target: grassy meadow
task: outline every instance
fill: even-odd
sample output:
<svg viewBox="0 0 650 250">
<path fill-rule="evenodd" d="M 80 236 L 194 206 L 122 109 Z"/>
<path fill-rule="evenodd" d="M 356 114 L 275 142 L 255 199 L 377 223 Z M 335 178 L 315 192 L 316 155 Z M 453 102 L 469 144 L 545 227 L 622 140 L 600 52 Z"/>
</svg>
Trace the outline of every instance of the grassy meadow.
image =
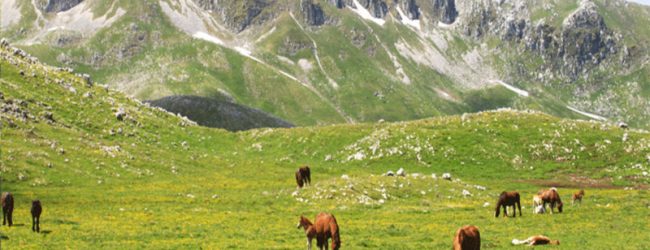
<svg viewBox="0 0 650 250">
<path fill-rule="evenodd" d="M 304 233 L 295 227 L 301 214 L 313 219 L 321 210 L 333 213 L 340 224 L 343 247 L 347 249 L 450 249 L 455 229 L 471 223 L 481 229 L 483 249 L 521 249 L 510 245 L 511 240 L 542 234 L 561 241 L 560 249 L 648 249 L 649 180 L 647 176 L 650 136 L 646 131 L 626 130 L 603 123 L 560 119 L 542 113 L 505 110 L 404 122 L 254 130 L 236 133 L 198 127 L 180 117 L 147 106 L 101 86 L 90 86 L 72 74 L 15 57 L 5 48 L 0 48 L 0 107 L 0 189 L 15 193 L 14 227 L 0 227 L 1 249 L 198 249 L 297 249 L 306 247 Z M 541 189 L 557 186 L 565 204 L 564 214 L 532 215 L 532 195 Z M 524 213 L 516 218 L 494 218 L 494 204 L 503 190 L 516 190 L 522 193 Z M 30 200 L 39 198 L 44 208 L 40 234 L 30 232 Z M 297 191 L 293 173 L 303 163 L 312 166 L 312 186 Z M 570 194 L 581 188 L 587 192 L 583 205 L 570 206 Z M 406 169 L 407 177 L 383 177 L 383 172 Z M 117 120 L 115 114 L 121 110 L 127 114 L 124 120 Z M 442 173 L 451 173 L 453 181 L 440 179 Z"/>
</svg>

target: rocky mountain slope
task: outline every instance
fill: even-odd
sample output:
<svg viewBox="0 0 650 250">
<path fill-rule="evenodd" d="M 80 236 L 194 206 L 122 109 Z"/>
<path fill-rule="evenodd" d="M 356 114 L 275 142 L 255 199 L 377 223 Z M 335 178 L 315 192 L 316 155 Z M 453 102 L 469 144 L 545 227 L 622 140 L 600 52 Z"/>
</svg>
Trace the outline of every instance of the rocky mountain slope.
<svg viewBox="0 0 650 250">
<path fill-rule="evenodd" d="M 648 127 L 650 108 L 648 51 L 650 8 L 620 0 L 583 0 L 569 1 L 535 0 L 511 1 L 471 0 L 274 0 L 218 1 L 214 0 L 106 1 L 35 1 L 7 0 L 2 3 L 3 14 L 0 34 L 48 63 L 75 68 L 114 88 L 141 99 L 156 99 L 173 95 L 193 95 L 228 100 L 268 112 L 298 125 L 385 120 L 405 120 L 503 107 L 530 108 L 565 117 L 625 121 L 634 126 Z"/>
</svg>

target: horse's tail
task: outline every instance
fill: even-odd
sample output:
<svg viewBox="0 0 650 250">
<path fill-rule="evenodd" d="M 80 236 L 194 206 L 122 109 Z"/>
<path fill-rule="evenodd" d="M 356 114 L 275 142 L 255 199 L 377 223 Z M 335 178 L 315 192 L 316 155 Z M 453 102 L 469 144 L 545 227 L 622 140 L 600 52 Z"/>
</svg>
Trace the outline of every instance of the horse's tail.
<svg viewBox="0 0 650 250">
<path fill-rule="evenodd" d="M 520 194 L 518 193 L 516 193 L 516 198 L 515 198 L 520 214 L 521 217 L 522 215 L 521 207 L 520 198 Z"/>
<path fill-rule="evenodd" d="M 340 228 L 339 230 L 338 224 L 333 214 L 332 217 L 332 221 L 329 223 L 332 241 L 332 246 L 331 246 L 333 250 L 337 250 L 339 249 L 341 245 L 340 234 Z"/>
<path fill-rule="evenodd" d="M 500 208 L 502 204 L 505 200 L 506 197 L 505 197 L 507 193 L 505 191 L 500 194 L 499 199 L 496 204 L 495 211 L 495 217 L 499 217 L 500 213 Z"/>
</svg>

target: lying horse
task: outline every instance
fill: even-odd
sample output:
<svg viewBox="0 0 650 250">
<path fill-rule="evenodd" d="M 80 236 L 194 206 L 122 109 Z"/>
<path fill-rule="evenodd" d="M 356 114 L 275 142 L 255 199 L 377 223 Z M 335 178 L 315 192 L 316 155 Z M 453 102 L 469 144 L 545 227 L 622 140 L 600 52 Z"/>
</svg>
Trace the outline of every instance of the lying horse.
<svg viewBox="0 0 650 250">
<path fill-rule="evenodd" d="M 499 217 L 500 211 L 500 207 L 503 207 L 504 212 L 504 216 L 508 217 L 506 207 L 508 206 L 512 206 L 513 208 L 513 217 L 516 217 L 516 213 L 517 207 L 514 206 L 517 205 L 519 209 L 520 215 L 521 217 L 522 215 L 520 201 L 520 196 L 518 192 L 505 192 L 505 191 L 501 193 L 495 209 L 495 217 Z"/>
<path fill-rule="evenodd" d="M 12 194 L 8 192 L 3 192 L 1 196 L 1 203 L 2 207 L 3 219 L 2 225 L 6 225 L 8 221 L 8 225 L 10 228 L 13 224 L 12 216 L 14 207 L 14 198 Z"/>
<path fill-rule="evenodd" d="M 296 171 L 295 175 L 297 184 L 299 188 L 301 188 L 305 185 L 308 184 L 310 185 L 311 180 L 311 176 L 309 167 L 307 166 L 303 166 L 305 167 L 301 167 Z"/>
<path fill-rule="evenodd" d="M 40 232 L 40 216 L 42 212 L 42 208 L 40 200 L 33 200 L 32 203 L 31 213 L 32 217 L 32 230 L 36 232 Z"/>
<path fill-rule="evenodd" d="M 540 245 L 544 245 L 549 244 L 554 245 L 558 245 L 560 244 L 559 240 L 552 240 L 549 238 L 545 236 L 541 235 L 536 235 L 538 236 L 532 236 L 525 240 L 521 240 L 513 239 L 512 243 L 513 245 L 517 245 L 528 244 L 529 246 Z"/>
<path fill-rule="evenodd" d="M 469 226 L 464 226 L 458 229 L 455 236 L 453 244 L 453 250 L 480 250 L 480 233 L 477 227 L 471 225 L 467 225 Z"/>
<path fill-rule="evenodd" d="M 550 210 L 551 214 L 553 213 L 553 209 L 557 206 L 559 212 L 561 213 L 563 209 L 563 204 L 562 202 L 559 194 L 555 188 L 551 188 L 551 189 L 543 191 L 537 194 L 541 197 L 543 203 L 543 207 L 546 208 L 546 204 L 550 204 Z"/>
<path fill-rule="evenodd" d="M 572 206 L 577 200 L 580 204 L 581 203 L 583 196 L 584 198 L 585 193 L 583 189 L 581 189 L 581 190 L 577 192 L 572 195 Z"/>
<path fill-rule="evenodd" d="M 300 217 L 300 221 L 296 228 L 302 227 L 305 231 L 307 237 L 307 241 L 308 249 L 311 249 L 313 237 L 317 239 L 317 246 L 321 249 L 328 249 L 327 244 L 329 238 L 332 238 L 331 248 L 334 250 L 338 250 L 340 248 L 341 244 L 339 232 L 339 228 L 337 222 L 335 218 L 332 214 L 326 213 L 320 213 L 316 218 L 314 225 L 306 218 L 303 216 Z"/>
</svg>

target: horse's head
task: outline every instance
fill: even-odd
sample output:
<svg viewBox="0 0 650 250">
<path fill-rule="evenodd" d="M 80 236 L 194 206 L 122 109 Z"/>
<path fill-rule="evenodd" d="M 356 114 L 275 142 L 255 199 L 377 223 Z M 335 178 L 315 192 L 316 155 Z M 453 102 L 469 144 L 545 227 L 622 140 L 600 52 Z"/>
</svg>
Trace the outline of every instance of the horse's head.
<svg viewBox="0 0 650 250">
<path fill-rule="evenodd" d="M 563 204 L 560 200 L 558 204 L 558 211 L 561 213 L 563 210 Z"/>
<path fill-rule="evenodd" d="M 297 228 L 301 228 L 301 227 L 306 230 L 308 227 L 312 225 L 312 224 L 308 219 L 303 216 L 300 216 L 300 220 L 296 227 Z"/>
</svg>

